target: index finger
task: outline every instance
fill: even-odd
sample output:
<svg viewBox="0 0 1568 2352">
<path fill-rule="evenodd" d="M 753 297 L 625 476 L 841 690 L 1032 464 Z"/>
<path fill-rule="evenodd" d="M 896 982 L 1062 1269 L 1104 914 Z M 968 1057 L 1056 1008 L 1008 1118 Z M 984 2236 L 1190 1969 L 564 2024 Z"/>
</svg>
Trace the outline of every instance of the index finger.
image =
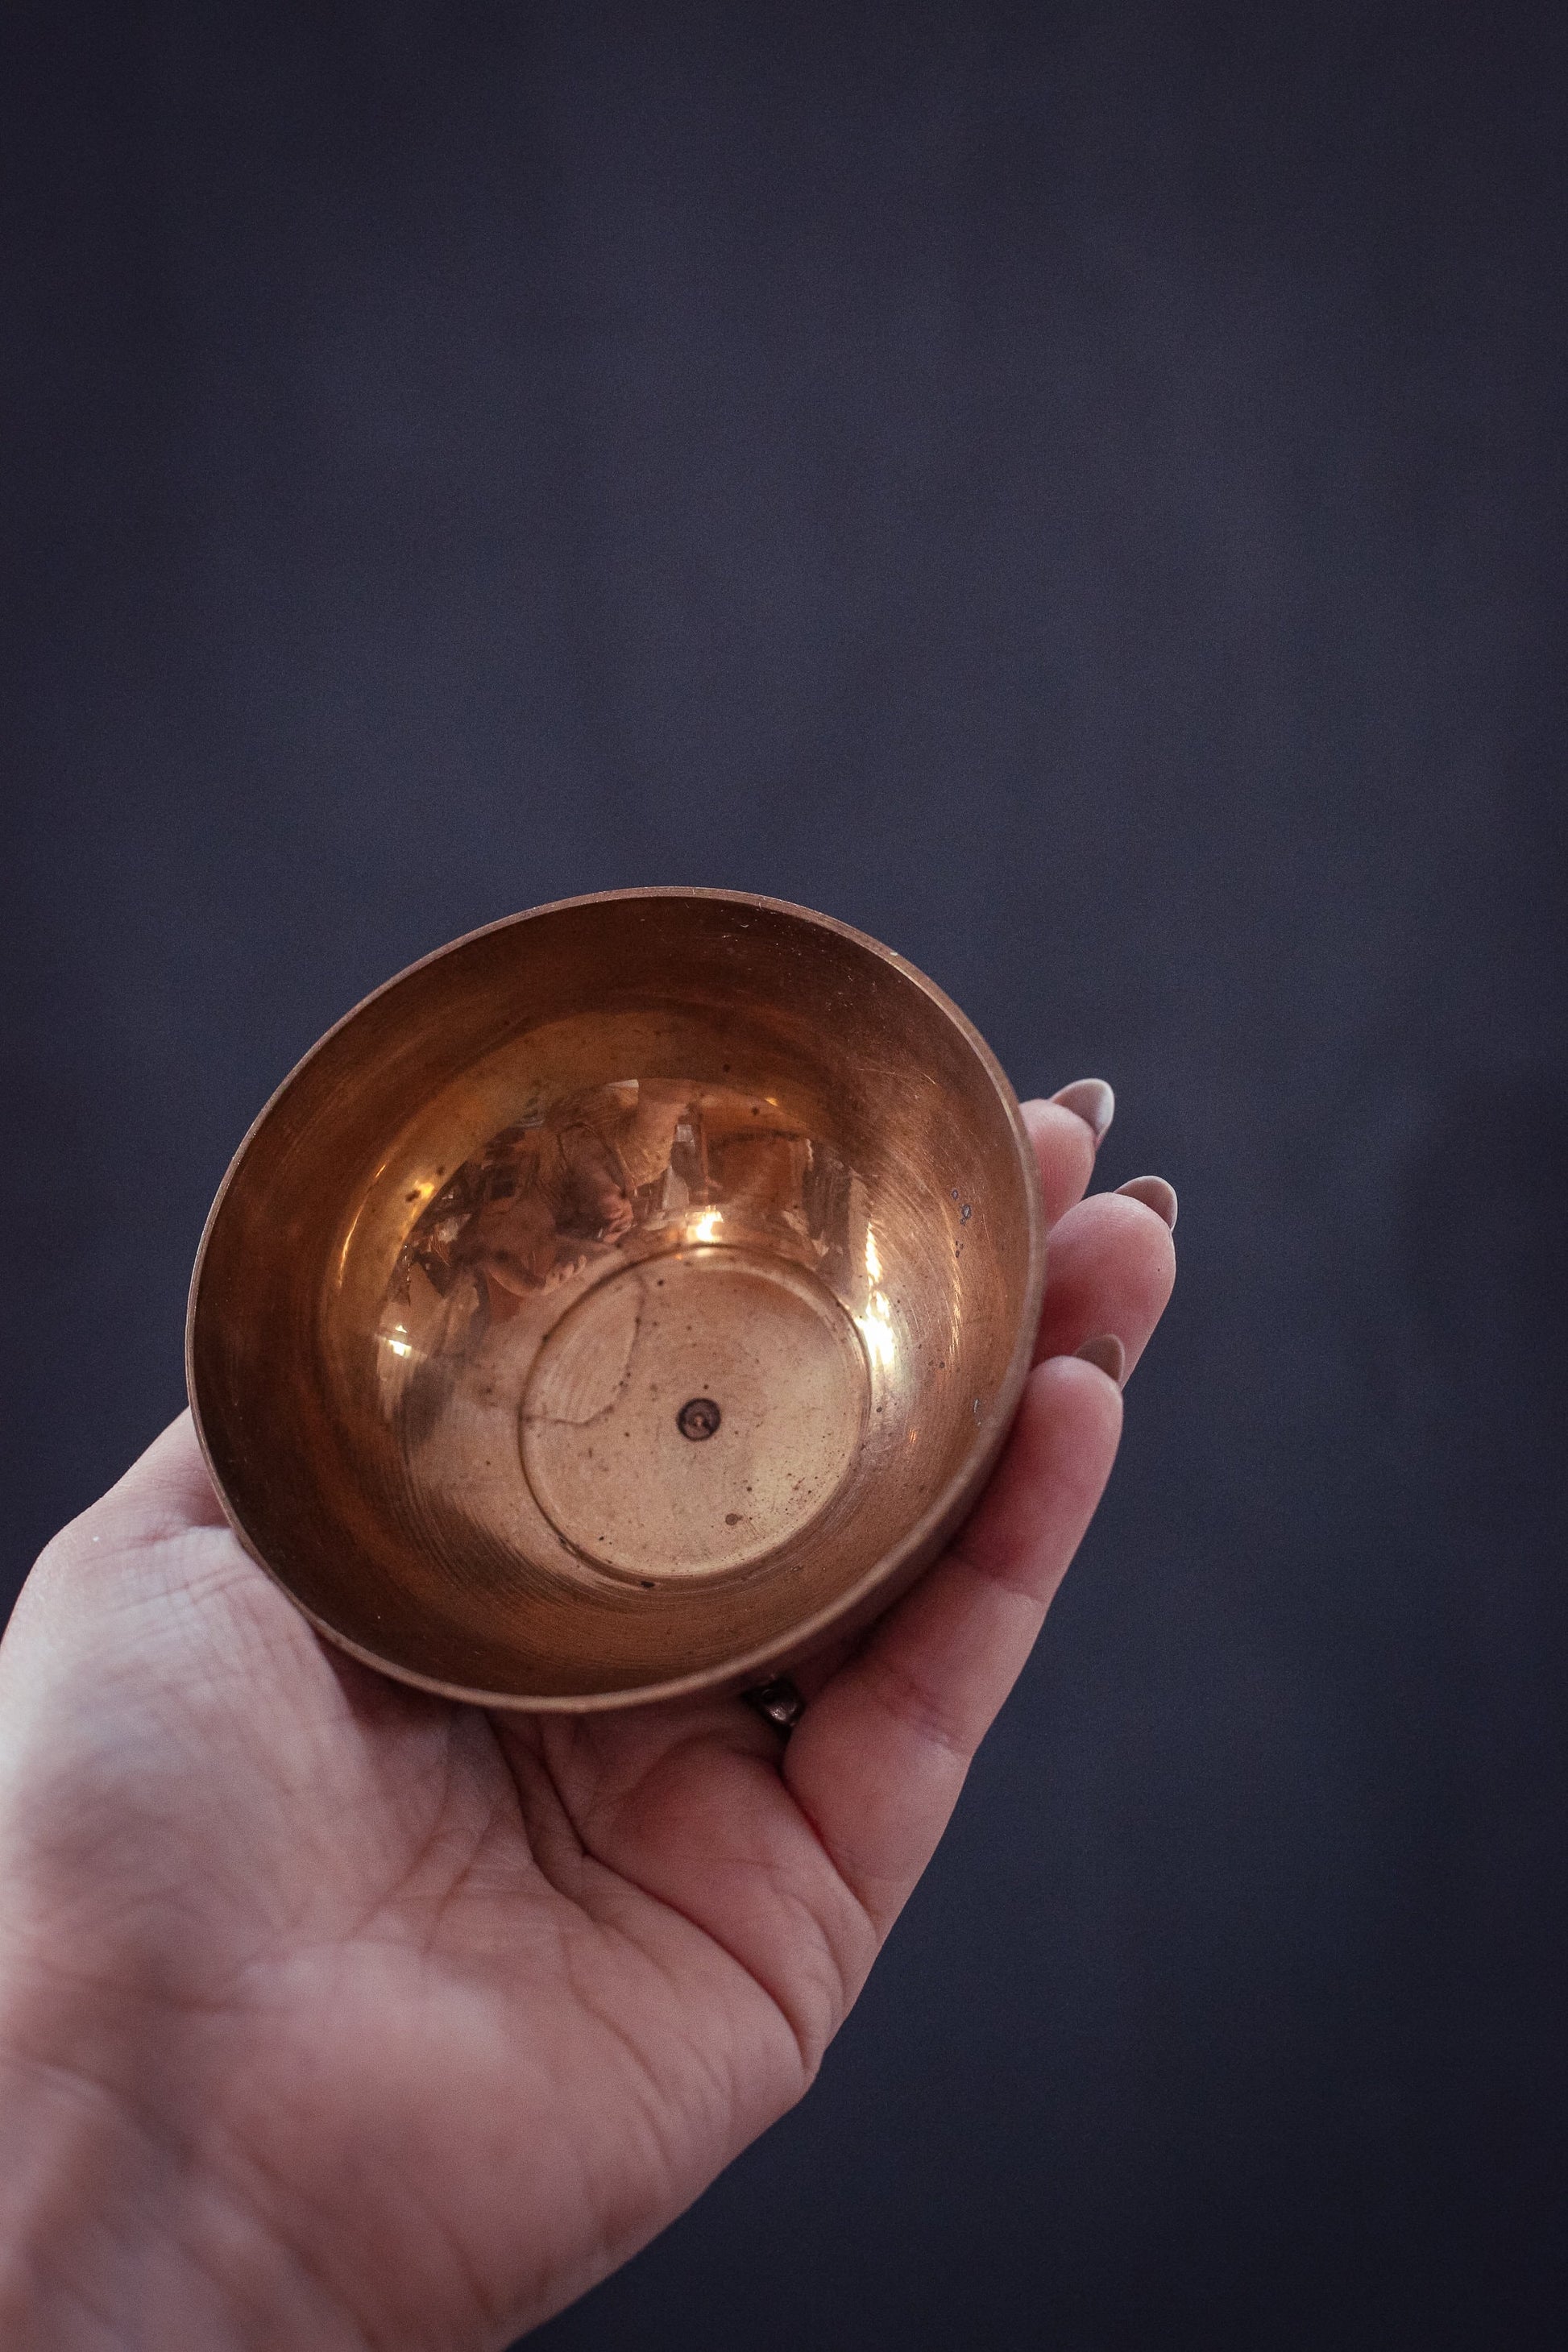
<svg viewBox="0 0 1568 2352">
<path fill-rule="evenodd" d="M 1035 1150 L 1047 1227 L 1055 1223 L 1084 1193 L 1092 1174 L 1098 1148 L 1114 1113 L 1114 1096 L 1108 1083 L 1099 1079 L 1085 1079 L 1068 1085 L 1049 1100 L 1031 1099 L 1019 1107 Z"/>
</svg>

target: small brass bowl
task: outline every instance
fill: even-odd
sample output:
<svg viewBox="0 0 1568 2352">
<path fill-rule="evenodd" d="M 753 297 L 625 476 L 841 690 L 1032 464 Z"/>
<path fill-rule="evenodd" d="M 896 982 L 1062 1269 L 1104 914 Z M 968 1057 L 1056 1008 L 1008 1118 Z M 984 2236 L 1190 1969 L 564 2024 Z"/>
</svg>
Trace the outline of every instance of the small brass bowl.
<svg viewBox="0 0 1568 2352">
<path fill-rule="evenodd" d="M 931 1560 L 970 1507 L 998 1451 L 1026 1380 L 1043 1282 L 1044 1236 L 1033 1158 L 1012 1091 L 989 1049 L 957 1009 L 906 961 L 836 920 L 773 900 L 721 891 L 660 889 L 605 894 L 549 906 L 477 931 L 394 978 L 327 1034 L 281 1087 L 245 1139 L 213 1206 L 194 1274 L 186 1344 L 190 1401 L 218 1493 L 241 1540 L 323 1633 L 376 1668 L 426 1688 L 489 1706 L 579 1711 L 752 1684 L 872 1617 Z"/>
</svg>

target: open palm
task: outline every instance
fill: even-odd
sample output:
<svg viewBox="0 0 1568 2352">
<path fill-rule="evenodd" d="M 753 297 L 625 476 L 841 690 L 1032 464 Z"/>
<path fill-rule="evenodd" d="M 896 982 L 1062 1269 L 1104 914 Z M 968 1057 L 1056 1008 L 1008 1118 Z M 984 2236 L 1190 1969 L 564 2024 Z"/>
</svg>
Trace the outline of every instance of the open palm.
<svg viewBox="0 0 1568 2352">
<path fill-rule="evenodd" d="M 1134 1360 L 1170 1291 L 1168 1227 L 1137 1197 L 1079 1198 L 1093 1165 L 1091 1130 L 1067 1107 L 1028 1108 L 1054 1235 L 1038 1362 L 1001 1466 L 956 1547 L 854 1652 L 800 1675 L 809 1703 L 791 1742 L 733 1697 L 574 1718 L 490 1715 L 402 1688 L 328 1649 L 241 1550 L 221 1517 L 186 1416 L 44 1555 L 0 1652 L 0 2153 L 8 2168 L 0 2187 L 0 2336 L 10 2346 L 497 2347 L 582 2292 L 678 2213 L 730 2158 L 802 2095 L 947 1821 L 975 1745 L 1011 1685 L 1105 1482 L 1121 1423 L 1116 1383 L 1069 1352 L 1092 1333 L 1115 1332 Z"/>
</svg>

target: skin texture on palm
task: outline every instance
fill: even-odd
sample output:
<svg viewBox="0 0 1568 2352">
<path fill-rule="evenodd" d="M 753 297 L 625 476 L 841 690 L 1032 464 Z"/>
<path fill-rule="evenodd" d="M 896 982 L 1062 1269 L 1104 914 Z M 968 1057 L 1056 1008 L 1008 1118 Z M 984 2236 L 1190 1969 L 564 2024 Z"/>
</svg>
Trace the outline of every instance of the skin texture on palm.
<svg viewBox="0 0 1568 2352">
<path fill-rule="evenodd" d="M 1072 1108 L 1028 1105 L 1053 1239 L 1037 1362 L 999 1470 L 956 1546 L 858 1647 L 801 1674 L 807 1706 L 791 1742 L 732 1698 L 578 1718 L 489 1716 L 397 1686 L 326 1647 L 232 1539 L 184 1416 L 39 1561 L 0 1654 L 0 2336 L 10 2347 L 498 2347 L 582 2293 L 678 2214 L 727 2162 L 803 2094 L 949 1818 L 974 1748 L 1015 1679 L 1109 1474 L 1121 1420 L 1116 1383 L 1070 1351 L 1092 1333 L 1116 1332 L 1134 1362 L 1167 1297 L 1174 1265 L 1167 1223 L 1136 1197 L 1080 1197 L 1092 1171 L 1095 1137 Z"/>
</svg>

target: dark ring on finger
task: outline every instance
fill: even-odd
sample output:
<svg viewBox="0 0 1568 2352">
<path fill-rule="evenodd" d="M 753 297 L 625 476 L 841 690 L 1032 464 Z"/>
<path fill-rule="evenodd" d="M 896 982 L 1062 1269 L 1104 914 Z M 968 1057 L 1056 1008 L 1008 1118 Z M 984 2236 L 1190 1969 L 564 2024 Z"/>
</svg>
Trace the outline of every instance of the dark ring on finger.
<svg viewBox="0 0 1568 2352">
<path fill-rule="evenodd" d="M 788 1738 L 804 1711 L 804 1700 L 793 1681 L 788 1676 L 780 1676 L 749 1689 L 742 1694 L 743 1701 Z"/>
</svg>

